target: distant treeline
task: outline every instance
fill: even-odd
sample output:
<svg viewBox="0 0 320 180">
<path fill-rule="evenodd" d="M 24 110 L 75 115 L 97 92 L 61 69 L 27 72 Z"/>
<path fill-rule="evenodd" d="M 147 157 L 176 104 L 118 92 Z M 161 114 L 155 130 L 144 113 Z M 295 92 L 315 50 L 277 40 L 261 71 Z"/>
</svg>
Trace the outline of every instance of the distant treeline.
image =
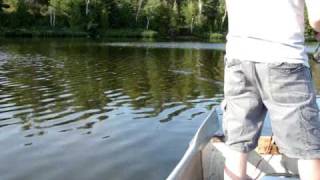
<svg viewBox="0 0 320 180">
<path fill-rule="evenodd" d="M 227 27 L 224 0 L 165 0 L 0 0 L 0 4 L 6 4 L 10 6 L 9 8 L 0 8 L 0 27 L 9 29 L 20 28 L 46 29 L 50 28 L 57 29 L 61 29 L 66 28 L 77 31 L 95 31 L 104 32 L 110 29 L 134 29 L 153 30 L 163 35 L 169 35 L 173 36 L 177 34 L 185 35 L 200 32 L 225 32 Z"/>
<path fill-rule="evenodd" d="M 144 36 L 150 37 L 158 35 L 170 36 L 172 37 L 179 36 L 197 35 L 207 37 L 221 38 L 220 34 L 225 34 L 227 30 L 227 17 L 224 0 L 0 0 L 0 29 L 2 33 L 8 31 L 8 35 L 14 36 L 17 33 L 26 33 L 31 31 L 34 35 L 38 32 L 45 32 L 41 35 L 50 35 L 50 33 L 57 31 L 64 35 L 79 32 L 74 35 L 82 35 L 82 32 L 92 34 L 124 36 L 132 31 L 131 35 Z M 116 30 L 122 29 L 118 34 Z M 28 32 L 22 32 L 26 29 Z"/>
</svg>

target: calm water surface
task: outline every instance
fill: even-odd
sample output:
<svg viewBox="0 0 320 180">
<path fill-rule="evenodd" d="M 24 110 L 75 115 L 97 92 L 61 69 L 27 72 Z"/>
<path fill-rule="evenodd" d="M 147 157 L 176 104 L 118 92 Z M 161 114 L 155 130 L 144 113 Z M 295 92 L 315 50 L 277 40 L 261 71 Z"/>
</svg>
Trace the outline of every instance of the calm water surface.
<svg viewBox="0 0 320 180">
<path fill-rule="evenodd" d="M 55 180 L 59 179 L 78 180 L 162 180 L 169 174 L 185 151 L 191 138 L 211 108 L 221 102 L 223 95 L 223 51 L 204 48 L 190 49 L 190 44 L 181 44 L 181 48 L 174 48 L 161 44 L 152 47 L 144 46 L 114 46 L 107 43 L 84 40 L 53 39 L 47 40 L 16 40 L 0 40 L 0 142 L 1 146 L 0 157 L 0 179 L 9 180 Z M 312 68 L 318 89 L 320 89 L 320 71 L 318 65 L 312 64 Z"/>
</svg>

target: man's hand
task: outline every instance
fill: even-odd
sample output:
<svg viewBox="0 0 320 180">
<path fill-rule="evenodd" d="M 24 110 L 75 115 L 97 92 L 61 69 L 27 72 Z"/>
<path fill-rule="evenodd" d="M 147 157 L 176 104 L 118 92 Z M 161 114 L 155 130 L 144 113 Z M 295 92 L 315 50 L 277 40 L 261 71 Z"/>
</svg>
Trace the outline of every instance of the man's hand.
<svg viewBox="0 0 320 180">
<path fill-rule="evenodd" d="M 320 15 L 319 11 L 320 5 L 320 1 L 318 0 L 305 0 L 308 11 L 308 14 L 309 22 L 312 28 L 319 33 L 320 31 Z"/>
<path fill-rule="evenodd" d="M 318 32 L 317 34 L 316 32 L 315 39 L 318 41 L 320 41 L 320 32 Z"/>
<path fill-rule="evenodd" d="M 313 55 L 314 60 L 318 63 L 320 63 L 320 44 L 319 42 L 318 46 L 317 46 L 315 51 Z M 316 40 L 320 42 L 320 33 L 318 32 L 316 32 L 315 37 Z"/>
</svg>

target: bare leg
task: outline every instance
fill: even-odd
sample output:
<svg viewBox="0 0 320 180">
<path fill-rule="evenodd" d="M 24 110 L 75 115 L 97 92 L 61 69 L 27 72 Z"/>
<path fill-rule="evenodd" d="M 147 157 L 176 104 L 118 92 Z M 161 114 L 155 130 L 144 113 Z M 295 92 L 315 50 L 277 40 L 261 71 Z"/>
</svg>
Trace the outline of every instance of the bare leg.
<svg viewBox="0 0 320 180">
<path fill-rule="evenodd" d="M 317 159 L 313 160 L 299 160 L 298 162 L 298 166 L 300 177 L 301 180 L 320 180 L 320 159 Z"/>
<path fill-rule="evenodd" d="M 225 153 L 226 159 L 225 167 L 224 172 L 224 180 L 244 180 L 248 179 L 246 173 L 247 158 L 248 154 L 246 153 L 242 153 L 232 150 L 229 149 L 228 152 Z"/>
</svg>

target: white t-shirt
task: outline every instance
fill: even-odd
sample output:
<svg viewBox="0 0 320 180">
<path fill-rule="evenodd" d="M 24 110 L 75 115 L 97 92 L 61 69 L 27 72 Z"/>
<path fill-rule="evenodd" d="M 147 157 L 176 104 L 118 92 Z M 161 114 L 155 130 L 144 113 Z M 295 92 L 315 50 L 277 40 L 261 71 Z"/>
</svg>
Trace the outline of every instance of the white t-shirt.
<svg viewBox="0 0 320 180">
<path fill-rule="evenodd" d="M 308 66 L 308 59 L 304 43 L 304 0 L 226 0 L 229 20 L 229 31 L 227 37 L 226 53 L 227 58 L 234 58 L 242 60 L 271 63 L 278 62 L 303 63 Z"/>
</svg>

